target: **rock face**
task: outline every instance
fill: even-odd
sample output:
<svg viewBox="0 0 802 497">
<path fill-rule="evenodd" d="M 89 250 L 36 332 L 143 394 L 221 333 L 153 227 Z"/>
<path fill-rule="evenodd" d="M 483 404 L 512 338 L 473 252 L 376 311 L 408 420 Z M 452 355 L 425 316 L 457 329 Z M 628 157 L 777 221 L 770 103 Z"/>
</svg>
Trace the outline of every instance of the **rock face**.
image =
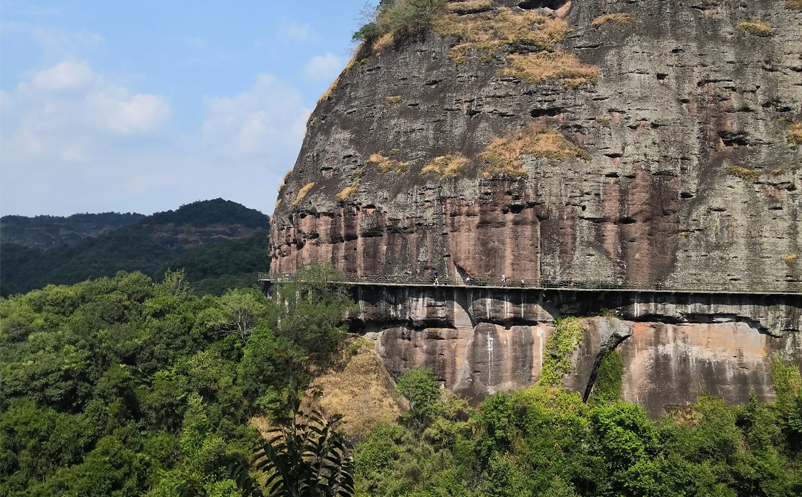
<svg viewBox="0 0 802 497">
<path fill-rule="evenodd" d="M 448 57 L 460 38 L 430 32 L 421 39 L 407 40 L 353 65 L 312 114 L 300 157 L 282 190 L 273 220 L 271 268 L 288 273 L 311 261 L 330 261 L 344 272 L 360 274 L 426 273 L 433 266 L 443 275 L 494 276 L 505 274 L 512 278 L 581 279 L 691 287 L 701 281 L 748 289 L 757 286 L 782 289 L 799 283 L 802 254 L 799 187 L 802 156 L 787 138 L 790 124 L 802 121 L 802 11 L 788 9 L 779 0 L 627 2 L 580 0 L 567 7 L 567 21 L 572 30 L 558 46 L 598 69 L 598 83 L 571 88 L 556 78 L 532 84 L 499 72 L 509 67 L 505 54 L 531 52 L 532 47 L 505 46 L 487 58 L 474 54 L 459 64 Z M 524 178 L 483 177 L 479 155 L 493 140 L 527 128 L 536 120 L 589 153 L 589 160 L 564 160 L 522 155 Z M 419 174 L 436 157 L 457 153 L 472 161 L 451 179 Z M 369 157 L 380 152 L 410 166 L 406 173 L 383 172 Z M 769 23 L 773 36 L 754 36 L 737 26 L 754 19 Z M 593 27 L 593 20 L 610 13 L 629 13 L 630 25 L 609 22 Z M 356 185 L 351 197 L 339 202 L 337 193 Z M 515 13 L 526 12 L 513 2 L 493 2 L 494 6 L 510 5 Z"/>
<path fill-rule="evenodd" d="M 530 29 L 542 33 L 564 21 L 570 32 L 547 43 L 527 44 L 511 39 L 488 50 L 463 49 L 471 31 L 438 27 L 417 38 L 400 40 L 351 64 L 312 113 L 302 150 L 281 191 L 271 226 L 271 271 L 291 273 L 309 262 L 332 262 L 341 272 L 358 275 L 426 275 L 434 268 L 445 278 L 493 278 L 598 281 L 633 288 L 697 289 L 701 284 L 743 291 L 799 292 L 802 288 L 801 208 L 802 152 L 790 131 L 802 120 L 802 13 L 777 0 L 632 1 L 592 0 L 525 2 L 496 0 L 477 10 L 448 15 L 451 27 L 544 13 Z M 626 368 L 624 397 L 645 403 L 653 415 L 666 404 L 688 400 L 700 383 L 734 401 L 743 401 L 752 387 L 761 398 L 769 398 L 768 355 L 775 350 L 797 358 L 800 301 L 764 303 L 761 297 L 726 297 L 740 302 L 687 295 L 673 302 L 655 294 L 605 305 L 627 316 L 633 333 L 619 345 Z M 546 302 L 516 307 L 509 297 L 483 299 L 489 310 L 483 317 L 475 298 L 463 293 L 468 312 L 455 315 L 434 300 L 394 294 L 362 300 L 364 316 L 379 308 L 371 325 L 388 366 L 396 375 L 412 364 L 432 365 L 450 388 L 477 397 L 536 380 L 553 317 L 589 310 L 578 298 L 556 311 Z M 598 346 L 600 323 L 596 317 L 587 322 Z M 420 321 L 396 318 L 415 305 Z M 502 301 L 514 310 L 496 311 Z M 586 356 L 592 368 L 596 350 Z M 452 174 L 439 167 L 452 164 Z"/>
<path fill-rule="evenodd" d="M 650 415 L 657 418 L 669 406 L 691 403 L 703 392 L 722 397 L 728 402 L 738 404 L 748 402 L 752 390 L 761 402 L 775 398 L 770 373 L 774 357 L 802 365 L 802 345 L 799 332 L 802 328 L 802 296 L 775 297 L 758 301 L 747 297 L 666 294 L 662 296 L 634 293 L 615 293 L 520 290 L 477 291 L 466 288 L 360 288 L 354 294 L 360 305 L 359 320 L 368 337 L 372 338 L 390 373 L 397 377 L 415 365 L 431 368 L 447 388 L 476 402 L 497 392 L 527 386 L 539 380 L 545 356 L 550 353 L 546 344 L 554 331 L 553 318 L 568 314 L 595 315 L 601 308 L 617 309 L 618 318 L 590 317 L 581 319 L 586 328 L 581 343 L 570 360 L 576 371 L 563 377 L 563 385 L 586 396 L 591 390 L 602 351 L 618 348 L 623 362 L 623 400 L 642 404 Z"/>
</svg>

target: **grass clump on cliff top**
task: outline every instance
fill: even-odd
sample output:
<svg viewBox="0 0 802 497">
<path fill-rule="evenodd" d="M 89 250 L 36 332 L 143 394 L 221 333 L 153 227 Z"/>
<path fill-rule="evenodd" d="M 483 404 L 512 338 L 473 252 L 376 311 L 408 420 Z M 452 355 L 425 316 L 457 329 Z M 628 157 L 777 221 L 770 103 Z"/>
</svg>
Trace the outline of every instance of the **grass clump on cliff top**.
<svg viewBox="0 0 802 497">
<path fill-rule="evenodd" d="M 752 21 L 748 22 L 742 22 L 737 25 L 736 29 L 741 32 L 750 34 L 755 36 L 764 37 L 768 37 L 773 36 L 774 32 L 769 23 L 765 22 L 757 22 Z"/>
<path fill-rule="evenodd" d="M 802 145 L 802 123 L 792 124 L 794 125 L 789 126 L 788 139 L 789 143 L 794 146 Z"/>
<path fill-rule="evenodd" d="M 553 53 L 545 52 L 525 55 L 511 54 L 506 57 L 511 67 L 501 70 L 498 74 L 502 76 L 512 76 L 529 83 L 539 83 L 551 79 L 558 79 L 567 86 L 576 87 L 586 84 L 596 84 L 598 77 L 598 67 L 582 63 L 575 55 L 558 51 Z"/>
<path fill-rule="evenodd" d="M 446 0 L 381 0 L 375 9 L 363 9 L 362 16 L 365 23 L 352 36 L 353 40 L 364 43 L 364 47 L 370 52 L 384 47 L 392 43 L 396 36 L 402 37 L 418 34 L 428 29 L 432 20 L 436 13 L 443 10 Z M 381 47 L 374 46 L 381 41 Z"/>
<path fill-rule="evenodd" d="M 298 205 L 303 198 L 304 198 L 314 185 L 314 182 L 308 183 L 298 191 L 295 198 L 292 203 L 293 207 L 294 206 Z"/>
<path fill-rule="evenodd" d="M 441 156 L 434 159 L 426 166 L 421 171 L 420 175 L 434 174 L 439 176 L 440 181 L 453 177 L 456 177 L 459 171 L 471 161 L 460 154 L 450 154 L 452 155 Z"/>
<path fill-rule="evenodd" d="M 519 156 L 526 155 L 558 160 L 591 160 L 591 155 L 566 139 L 559 132 L 547 129 L 539 122 L 535 122 L 525 131 L 503 138 L 495 138 L 478 157 L 486 163 L 482 175 L 487 178 L 496 176 L 517 177 L 526 176 Z"/>
<path fill-rule="evenodd" d="M 731 166 L 726 170 L 729 175 L 737 177 L 745 181 L 754 182 L 758 181 L 764 173 L 762 170 L 750 169 L 738 166 Z"/>
<path fill-rule="evenodd" d="M 614 23 L 620 25 L 628 25 L 633 23 L 631 16 L 627 13 L 614 13 L 600 16 L 594 19 L 591 23 L 592 26 L 597 27 L 609 22 Z"/>
<path fill-rule="evenodd" d="M 377 165 L 383 173 L 393 172 L 398 175 L 404 174 L 409 168 L 409 162 L 402 162 L 392 158 L 382 155 L 384 153 L 380 152 L 371 155 L 368 162 Z M 393 149 L 389 152 L 391 156 L 398 154 L 398 149 Z"/>
<path fill-rule="evenodd" d="M 548 50 L 553 50 L 554 44 L 560 42 L 571 29 L 565 20 L 541 15 L 533 11 L 516 12 L 503 6 L 495 10 L 471 16 L 461 16 L 454 14 L 440 15 L 432 21 L 432 29 L 442 36 L 454 36 L 460 38 L 460 43 L 451 49 L 449 57 L 457 63 L 465 62 L 472 51 L 483 53 L 483 58 L 487 58 L 505 45 L 522 45 L 538 47 Z"/>
<path fill-rule="evenodd" d="M 459 14 L 465 14 L 476 13 L 488 10 L 492 7 L 492 0 L 463 0 L 461 1 L 452 2 L 447 4 L 447 11 Z"/>
<path fill-rule="evenodd" d="M 546 350 L 547 354 L 544 360 L 540 376 L 540 384 L 550 386 L 560 386 L 563 378 L 575 367 L 571 362 L 571 357 L 576 349 L 582 344 L 585 327 L 581 320 L 575 317 L 558 318 L 554 321 L 555 327 L 554 331 L 547 341 Z"/>
</svg>

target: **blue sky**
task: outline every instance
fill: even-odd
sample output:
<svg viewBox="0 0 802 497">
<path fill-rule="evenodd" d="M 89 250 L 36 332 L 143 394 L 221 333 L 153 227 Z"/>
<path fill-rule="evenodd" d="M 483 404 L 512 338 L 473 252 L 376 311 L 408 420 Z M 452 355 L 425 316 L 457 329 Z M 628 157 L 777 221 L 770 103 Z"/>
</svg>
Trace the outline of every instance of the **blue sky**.
<svg viewBox="0 0 802 497">
<path fill-rule="evenodd" d="M 306 119 L 319 97 L 346 64 L 354 45 L 350 40 L 365 0 L 297 1 L 91 1 L 35 2 L 4 0 L 0 6 L 0 213 L 28 215 L 115 211 L 151 213 L 201 199 L 223 197 L 270 214 L 282 176 L 292 167 L 302 142 Z"/>
</svg>

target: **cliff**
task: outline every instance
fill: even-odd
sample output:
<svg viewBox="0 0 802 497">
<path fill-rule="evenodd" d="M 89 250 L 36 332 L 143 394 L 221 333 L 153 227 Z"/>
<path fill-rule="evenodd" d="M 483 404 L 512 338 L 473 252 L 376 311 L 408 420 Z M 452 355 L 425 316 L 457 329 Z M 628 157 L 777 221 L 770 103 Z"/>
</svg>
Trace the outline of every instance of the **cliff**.
<svg viewBox="0 0 802 497">
<path fill-rule="evenodd" d="M 271 267 L 288 273 L 313 260 L 331 261 L 343 272 L 361 274 L 427 273 L 431 267 L 445 275 L 596 280 L 689 287 L 703 281 L 748 289 L 756 284 L 781 289 L 799 285 L 802 249 L 799 188 L 802 156 L 791 132 L 802 117 L 802 13 L 776 0 L 749 2 L 615 2 L 586 0 L 564 5 L 567 33 L 548 49 L 514 40 L 495 49 L 465 40 L 505 37 L 505 33 L 489 35 L 471 23 L 487 22 L 496 31 L 526 15 L 537 33 L 551 21 L 509 2 L 493 2 L 491 11 L 449 15 L 422 37 L 402 40 L 352 64 L 315 109 L 297 162 L 281 191 L 273 220 Z M 770 28 L 771 36 L 759 36 L 747 30 L 757 20 Z M 599 20 L 611 13 L 626 15 L 624 23 Z M 535 8 L 539 2 L 520 2 Z"/>
<path fill-rule="evenodd" d="M 299 158 L 280 189 L 271 232 L 271 270 L 291 273 L 309 262 L 330 262 L 346 275 L 426 276 L 432 270 L 458 284 L 470 278 L 596 282 L 632 288 L 698 289 L 701 285 L 742 292 L 762 291 L 798 294 L 802 288 L 802 245 L 799 184 L 802 177 L 802 14 L 796 3 L 779 1 L 507 1 L 448 2 L 423 34 L 408 37 L 385 35 L 359 52 L 312 113 Z M 768 372 L 772 352 L 799 362 L 799 299 L 761 305 L 764 314 L 791 316 L 765 324 L 742 309 L 721 314 L 703 300 L 681 313 L 655 300 L 649 313 L 631 313 L 628 324 L 634 331 L 621 344 L 628 401 L 657 395 L 649 410 L 655 415 L 664 404 L 685 402 L 687 390 L 711 373 L 711 391 L 730 392 L 728 400 L 742 402 L 753 387 L 762 399 L 772 396 Z M 375 337 L 389 367 L 396 375 L 412 364 L 432 365 L 436 355 L 452 365 L 437 370 L 447 387 L 478 397 L 538 379 L 537 364 L 554 317 L 578 313 L 582 305 L 533 314 L 517 323 L 491 314 L 472 322 L 395 322 L 392 313 L 376 320 Z M 469 357 L 495 357 L 499 342 L 510 348 L 495 363 L 509 371 L 485 382 Z M 437 298 L 416 302 L 424 314 L 440 308 Z M 746 362 L 752 379 L 734 381 Z M 598 317 L 585 324 L 599 336 Z"/>
</svg>

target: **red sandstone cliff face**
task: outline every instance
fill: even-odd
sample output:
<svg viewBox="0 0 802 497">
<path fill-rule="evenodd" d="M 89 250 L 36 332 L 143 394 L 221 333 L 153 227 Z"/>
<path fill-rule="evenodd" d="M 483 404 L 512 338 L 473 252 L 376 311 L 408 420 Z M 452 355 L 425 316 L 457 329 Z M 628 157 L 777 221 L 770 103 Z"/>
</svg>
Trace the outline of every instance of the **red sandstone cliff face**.
<svg viewBox="0 0 802 497">
<path fill-rule="evenodd" d="M 281 193 L 272 224 L 272 270 L 289 273 L 312 261 L 331 262 L 343 272 L 365 275 L 426 274 L 432 267 L 447 276 L 573 279 L 687 288 L 702 282 L 748 290 L 758 285 L 780 290 L 799 288 L 802 253 L 799 189 L 802 151 L 787 140 L 788 124 L 802 120 L 802 13 L 773 0 L 750 2 L 638 2 L 578 0 L 569 7 L 566 19 L 572 30 L 557 47 L 598 68 L 598 83 L 572 88 L 555 79 L 532 83 L 500 73 L 510 65 L 504 56 L 534 50 L 509 44 L 488 58 L 471 55 L 461 64 L 448 57 L 460 39 L 431 32 L 421 39 L 408 40 L 370 56 L 342 74 L 335 88 L 313 113 L 300 156 Z M 525 129 L 535 121 L 589 153 L 587 161 L 522 155 L 524 179 L 484 178 L 481 154 L 492 140 Z M 435 157 L 459 153 L 471 161 L 451 179 L 420 174 Z M 738 23 L 752 18 L 770 22 L 775 35 L 756 38 L 737 30 Z M 410 166 L 408 170 L 383 172 L 369 157 L 380 152 Z M 593 19 L 616 11 L 630 14 L 632 24 L 592 26 Z M 758 179 L 743 179 L 734 168 L 758 171 Z M 495 1 L 494 9 L 507 4 L 515 14 L 524 12 L 515 2 Z M 353 194 L 341 201 L 335 197 L 349 187 Z M 783 257 L 799 253 L 795 262 Z"/>
<path fill-rule="evenodd" d="M 359 318 L 390 373 L 397 377 L 416 365 L 432 369 L 446 388 L 476 401 L 501 391 L 528 386 L 540 379 L 544 361 L 549 352 L 548 342 L 554 331 L 553 317 L 568 314 L 591 314 L 593 309 L 614 308 L 620 318 L 582 317 L 585 328 L 581 344 L 569 360 L 574 369 L 563 378 L 563 385 L 585 395 L 591 392 L 596 368 L 604 350 L 619 350 L 623 365 L 623 400 L 643 405 L 651 417 L 658 417 L 669 407 L 691 403 L 705 393 L 721 397 L 730 404 L 748 403 L 752 391 L 761 402 L 775 398 L 770 371 L 775 357 L 802 365 L 802 345 L 799 332 L 802 327 L 802 296 L 775 297 L 758 302 L 750 297 L 628 294 L 604 295 L 588 292 L 521 290 L 474 290 L 466 288 L 364 288 L 356 293 L 360 308 Z"/>
<path fill-rule="evenodd" d="M 465 40 L 433 31 L 420 38 L 401 41 L 352 65 L 313 112 L 298 160 L 282 187 L 271 225 L 271 271 L 291 273 L 310 262 L 329 262 L 345 273 L 360 275 L 427 275 L 432 269 L 451 279 L 508 277 L 510 281 L 567 280 L 607 282 L 618 285 L 683 289 L 717 285 L 745 292 L 764 290 L 790 293 L 785 297 L 646 294 L 618 295 L 471 289 L 360 288 L 359 300 L 364 331 L 374 339 L 388 369 L 397 376 L 415 364 L 433 368 L 446 387 L 475 399 L 503 390 L 528 385 L 538 379 L 553 318 L 565 315 L 591 316 L 602 307 L 616 310 L 629 334 L 618 346 L 624 365 L 624 400 L 639 402 L 655 417 L 669 404 L 689 403 L 702 389 L 735 403 L 746 402 L 752 388 L 762 401 L 774 397 L 768 372 L 772 354 L 802 364 L 802 301 L 802 254 L 801 213 L 802 149 L 787 138 L 790 124 L 802 121 L 802 13 L 780 2 L 576 0 L 562 9 L 571 32 L 553 47 L 599 69 L 597 82 L 573 86 L 555 78 L 532 82 L 511 73 L 513 57 L 528 57 L 542 49 L 512 41 L 489 53 L 468 52 L 463 61 L 453 56 L 452 48 Z M 510 143 L 536 128 L 564 149 L 522 149 L 515 174 L 488 174 L 487 152 L 500 138 Z M 587 318 L 584 344 L 572 359 L 578 374 L 563 379 L 568 387 L 586 392 L 598 352 L 614 326 L 600 317 Z M 462 155 L 468 162 L 450 178 L 424 173 L 437 157 Z M 738 29 L 739 23 L 755 19 L 771 24 L 773 37 L 754 37 Z M 628 13 L 631 24 L 594 24 L 594 20 L 607 13 Z M 492 9 L 510 8 L 508 15 L 525 15 L 517 0 L 493 0 Z M 383 170 L 376 156 L 395 162 Z M 469 13 L 464 20 L 487 14 Z"/>
</svg>

